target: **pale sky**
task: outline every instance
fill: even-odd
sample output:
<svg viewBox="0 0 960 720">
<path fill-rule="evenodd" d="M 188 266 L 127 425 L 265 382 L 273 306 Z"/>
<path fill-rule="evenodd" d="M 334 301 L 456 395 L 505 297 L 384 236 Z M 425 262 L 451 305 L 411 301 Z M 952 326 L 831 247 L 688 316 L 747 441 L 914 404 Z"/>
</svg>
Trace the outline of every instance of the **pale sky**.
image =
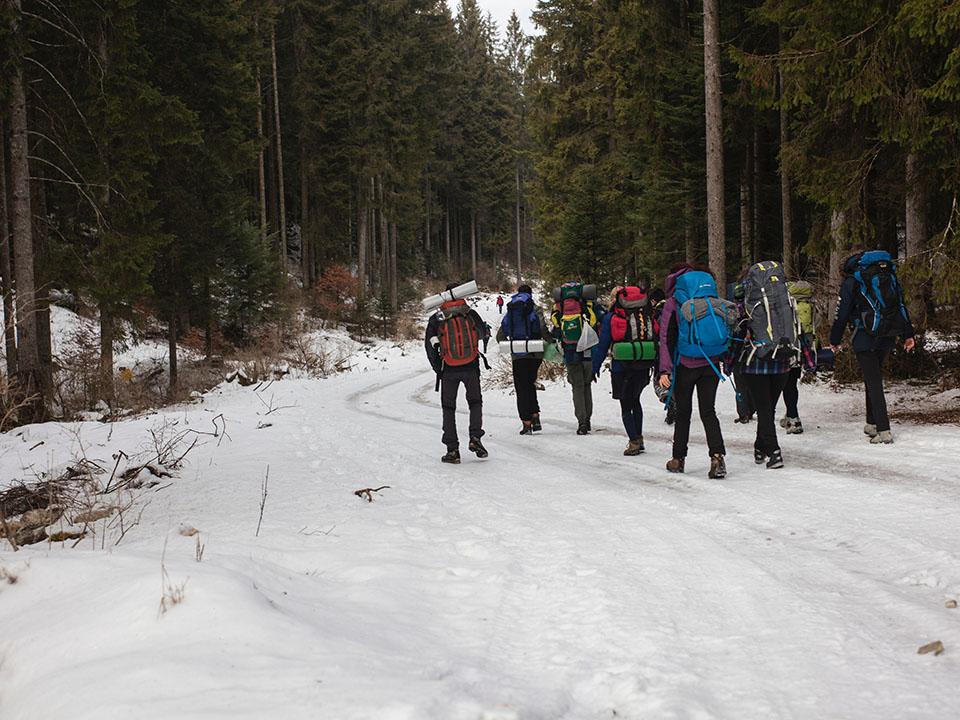
<svg viewBox="0 0 960 720">
<path fill-rule="evenodd" d="M 479 0 L 480 6 L 486 11 L 490 12 L 493 16 L 501 33 L 505 30 L 511 12 L 515 9 L 525 32 L 529 34 L 534 30 L 534 24 L 530 19 L 530 15 L 537 5 L 537 0 Z M 458 0 L 447 0 L 450 7 L 455 12 L 458 5 Z"/>
</svg>

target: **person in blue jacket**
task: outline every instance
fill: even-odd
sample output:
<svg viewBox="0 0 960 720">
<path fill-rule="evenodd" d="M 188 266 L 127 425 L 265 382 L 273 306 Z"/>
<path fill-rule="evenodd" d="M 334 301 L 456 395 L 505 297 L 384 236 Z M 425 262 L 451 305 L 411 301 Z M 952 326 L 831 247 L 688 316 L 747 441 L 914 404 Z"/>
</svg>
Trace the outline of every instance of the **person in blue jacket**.
<svg viewBox="0 0 960 720">
<path fill-rule="evenodd" d="M 902 319 L 897 335 L 878 336 L 865 330 L 863 318 L 871 312 L 870 304 L 861 292 L 859 283 L 854 274 L 861 266 L 861 258 L 866 252 L 849 257 L 844 263 L 843 270 L 845 277 L 841 285 L 835 318 L 830 334 L 830 343 L 834 353 L 839 352 L 847 325 L 854 327 L 851 343 L 861 369 L 865 387 L 866 421 L 864 432 L 873 444 L 893 442 L 883 385 L 882 368 L 885 361 L 901 337 L 905 351 L 910 352 L 915 348 L 914 330 L 902 298 L 900 300 Z"/>
<path fill-rule="evenodd" d="M 640 398 L 643 389 L 650 383 L 651 371 L 656 363 L 655 354 L 653 359 L 626 362 L 612 359 L 610 366 L 613 398 L 620 402 L 622 422 L 629 441 L 627 447 L 622 453 L 626 456 L 637 456 L 645 451 L 643 435 L 643 413 Z M 602 317 L 599 343 L 592 354 L 592 370 L 594 381 L 598 378 L 604 362 L 613 344 L 611 324 L 617 310 L 621 288 L 616 288 L 612 294 L 608 312 Z M 652 313 L 645 316 L 653 323 Z"/>
</svg>

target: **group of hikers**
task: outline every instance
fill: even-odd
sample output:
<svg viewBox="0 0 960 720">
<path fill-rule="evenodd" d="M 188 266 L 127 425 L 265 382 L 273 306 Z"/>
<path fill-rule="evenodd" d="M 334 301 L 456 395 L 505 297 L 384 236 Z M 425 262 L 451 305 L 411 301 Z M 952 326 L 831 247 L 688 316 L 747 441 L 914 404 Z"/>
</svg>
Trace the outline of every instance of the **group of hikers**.
<svg viewBox="0 0 960 720">
<path fill-rule="evenodd" d="M 609 357 L 613 399 L 618 400 L 628 443 L 623 455 L 634 456 L 644 453 L 642 391 L 653 381 L 654 391 L 667 410 L 666 421 L 674 426 L 672 453 L 665 469 L 683 474 L 687 457 L 694 392 L 706 438 L 709 460 L 708 478 L 726 477 L 725 444 L 715 405 L 719 384 L 729 381 L 737 394 L 737 422 L 748 423 L 756 419 L 755 462 L 772 470 L 785 466 L 777 431 L 776 410 L 782 395 L 786 412 L 778 425 L 789 434 L 803 433 L 798 406 L 800 377 L 832 364 L 849 326 L 853 331 L 851 343 L 864 380 L 866 413 L 864 432 L 873 444 L 893 442 L 882 379 L 883 364 L 899 339 L 908 352 L 914 349 L 914 332 L 896 273 L 896 265 L 888 252 L 876 250 L 857 253 L 846 259 L 828 348 L 819 348 L 812 286 L 804 281 L 789 281 L 780 262 L 764 261 L 749 265 L 722 295 L 710 270 L 685 262 L 672 267 L 661 289 L 630 285 L 614 288 L 605 305 L 597 297 L 596 287 L 572 280 L 553 290 L 549 322 L 536 302 L 531 286 L 522 284 L 508 302 L 497 299 L 501 320 L 496 336 L 502 351 L 510 352 L 521 435 L 532 435 L 542 429 L 537 393 L 539 369 L 547 356 L 563 362 L 571 388 L 578 435 L 590 434 L 593 409 L 592 387 Z M 484 459 L 480 365 L 491 335 L 489 326 L 450 285 L 444 302 L 428 322 L 424 346 L 442 392 L 444 463 L 461 462 L 455 415 L 459 384 L 464 384 L 470 413 L 468 449 Z"/>
</svg>

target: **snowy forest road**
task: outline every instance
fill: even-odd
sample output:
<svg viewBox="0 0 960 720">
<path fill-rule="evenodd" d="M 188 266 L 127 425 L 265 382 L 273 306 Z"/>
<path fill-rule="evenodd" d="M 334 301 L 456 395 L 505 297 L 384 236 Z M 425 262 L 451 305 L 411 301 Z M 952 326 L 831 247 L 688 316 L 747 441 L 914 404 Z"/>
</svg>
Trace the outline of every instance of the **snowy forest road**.
<svg viewBox="0 0 960 720">
<path fill-rule="evenodd" d="M 109 425 L 34 426 L 28 438 L 1 437 L 0 461 L 10 477 L 36 460 L 28 449 L 43 439 L 49 467 L 67 461 L 81 436 L 88 456 L 105 462 L 116 449 L 144 441 L 159 420 L 204 429 L 222 412 L 230 437 L 198 446 L 171 487 L 153 495 L 140 525 L 113 551 L 51 547 L 0 553 L 0 568 L 19 576 L 16 585 L 0 585 L 0 719 L 9 720 L 69 713 L 76 718 L 140 717 L 327 718 L 338 720 L 571 720 L 611 718 L 916 718 L 960 716 L 960 616 L 944 602 L 960 595 L 958 432 L 954 427 L 898 426 L 896 446 L 871 447 L 860 433 L 860 397 L 821 385 L 803 386 L 800 407 L 808 432 L 782 438 L 787 468 L 771 472 L 752 463 L 752 426 L 733 425 L 733 393 L 720 393 L 730 473 L 726 481 L 708 481 L 706 451 L 696 419 L 686 475 L 667 474 L 671 433 L 651 392 L 644 392 L 646 455 L 624 458 L 618 404 L 610 399 L 606 373 L 595 387 L 594 435 L 576 437 L 568 386 L 552 382 L 541 395 L 544 432 L 521 438 L 512 395 L 494 383 L 484 393 L 486 461 L 465 452 L 462 466 L 441 465 L 439 399 L 419 348 L 392 348 L 384 361 L 322 381 L 280 380 L 258 396 L 253 388 L 221 387 L 198 404 Z M 201 529 L 203 562 L 194 559 L 194 540 L 176 533 L 183 523 Z M 179 585 L 183 599 L 158 617 L 160 592 Z M 255 535 L 266 466 L 270 481 L 259 536 Z M 948 648 L 939 658 L 915 652 L 932 639 Z M 367 503 L 353 491 L 386 486 Z M 497 312 L 485 297 L 480 308 L 492 322 Z"/>
</svg>

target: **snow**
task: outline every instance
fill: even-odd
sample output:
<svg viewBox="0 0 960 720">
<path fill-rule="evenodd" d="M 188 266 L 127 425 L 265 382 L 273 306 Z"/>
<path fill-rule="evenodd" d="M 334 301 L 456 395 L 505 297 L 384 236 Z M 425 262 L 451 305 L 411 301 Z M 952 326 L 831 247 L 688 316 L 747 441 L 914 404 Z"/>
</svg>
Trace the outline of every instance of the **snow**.
<svg viewBox="0 0 960 720">
<path fill-rule="evenodd" d="M 143 490 L 143 520 L 115 547 L 39 545 L 0 555 L 0 601 L 0 718 L 320 718 L 340 720 L 491 720 L 637 718 L 920 718 L 960 716 L 960 611 L 945 608 L 946 600 L 960 597 L 960 538 L 957 521 L 959 428 L 895 424 L 895 446 L 870 446 L 862 434 L 862 396 L 820 384 L 801 387 L 804 435 L 781 437 L 787 468 L 773 472 L 752 464 L 752 426 L 734 425 L 734 393 L 721 389 L 721 411 L 730 474 L 725 481 L 708 481 L 706 447 L 696 418 L 686 476 L 666 473 L 671 433 L 650 390 L 644 391 L 646 454 L 630 459 L 606 373 L 595 388 L 595 434 L 577 437 L 568 386 L 550 383 L 542 397 L 544 432 L 522 438 L 509 389 L 485 391 L 486 462 L 466 453 L 461 467 L 441 465 L 439 400 L 419 343 L 357 345 L 344 335 L 329 332 L 312 340 L 332 353 L 353 352 L 353 370 L 321 381 L 295 376 L 273 383 L 260 400 L 253 386 L 221 385 L 196 403 L 108 425 L 92 422 L 33 426 L 0 437 L 0 478 L 25 479 L 60 467 L 80 451 L 112 466 L 111 454 L 149 445 L 149 432 L 170 424 L 205 432 L 222 413 L 228 436 L 203 438 L 166 489 Z M 936 639 L 947 647 L 940 657 L 917 654 L 917 648 Z M 196 561 L 196 539 L 177 532 L 183 526 L 199 528 L 204 556 Z M 267 466 L 269 478 L 260 537 L 255 536 Z M 179 588 L 183 599 L 160 612 L 161 598 Z M 493 325 L 498 317 L 491 297 L 478 304 Z M 354 490 L 389 485 L 366 502 Z M 267 418 L 264 399 L 281 408 Z M 461 397 L 461 433 L 467 424 Z"/>
</svg>

